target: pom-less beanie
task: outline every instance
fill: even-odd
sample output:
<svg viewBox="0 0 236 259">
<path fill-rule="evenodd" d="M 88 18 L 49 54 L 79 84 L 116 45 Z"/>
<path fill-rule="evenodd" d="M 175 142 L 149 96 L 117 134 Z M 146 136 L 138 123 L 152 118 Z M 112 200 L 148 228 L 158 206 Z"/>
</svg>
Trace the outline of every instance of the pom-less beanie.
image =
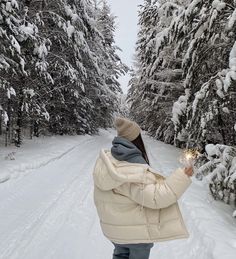
<svg viewBox="0 0 236 259">
<path fill-rule="evenodd" d="M 114 123 L 117 130 L 117 135 L 124 138 L 129 139 L 127 140 L 132 141 L 134 140 L 138 137 L 141 132 L 141 129 L 137 123 L 133 121 L 129 120 L 125 118 L 120 117 L 116 117 L 115 122 L 116 123 Z"/>
</svg>

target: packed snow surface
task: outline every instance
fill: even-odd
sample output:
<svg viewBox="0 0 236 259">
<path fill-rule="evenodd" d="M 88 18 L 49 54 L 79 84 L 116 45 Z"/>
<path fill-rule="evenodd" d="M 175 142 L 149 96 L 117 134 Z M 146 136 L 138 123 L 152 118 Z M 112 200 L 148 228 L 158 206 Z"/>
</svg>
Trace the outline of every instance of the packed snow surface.
<svg viewBox="0 0 236 259">
<path fill-rule="evenodd" d="M 101 148 L 109 148 L 115 133 L 112 129 L 108 131 L 100 131 L 100 135 L 95 136 L 57 137 L 49 137 L 42 139 L 35 139 L 25 144 L 21 149 L 1 148 L 0 153 L 0 175 L 7 177 L 0 185 L 0 259 L 107 259 L 111 258 L 113 246 L 102 234 L 93 200 L 93 187 L 92 172 L 95 161 Z M 193 183 L 178 202 L 190 234 L 190 238 L 157 243 L 151 252 L 151 259 L 234 259 L 236 252 L 236 222 L 232 216 L 233 208 L 220 202 L 214 201 L 209 192 L 206 178 L 202 183 L 192 177 Z M 145 136 L 145 141 L 152 166 L 167 176 L 176 168 L 180 166 L 178 162 L 181 150 L 154 140 Z"/>
</svg>

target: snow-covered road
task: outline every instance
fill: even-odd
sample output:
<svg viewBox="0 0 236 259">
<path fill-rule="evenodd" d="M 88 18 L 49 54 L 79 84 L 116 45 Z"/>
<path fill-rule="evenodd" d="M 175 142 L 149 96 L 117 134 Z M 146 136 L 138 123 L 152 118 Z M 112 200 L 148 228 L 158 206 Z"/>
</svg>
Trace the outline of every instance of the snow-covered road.
<svg viewBox="0 0 236 259">
<path fill-rule="evenodd" d="M 64 152 L 56 159 L 52 159 L 33 169 L 28 173 L 0 184 L 0 259 L 111 259 L 113 245 L 102 236 L 93 200 L 93 193 L 92 170 L 100 148 L 110 147 L 115 131 L 101 131 L 100 136 L 79 138 L 84 140 L 78 145 L 75 140 L 74 147 L 68 148 L 68 152 Z M 164 242 L 156 244 L 151 253 L 151 259 L 234 259 L 236 252 L 236 221 L 231 217 L 233 209 L 226 205 L 213 200 L 209 194 L 206 182 L 199 182 L 193 179 L 193 183 L 179 202 L 182 213 L 190 233 L 190 239 Z M 178 158 L 180 150 L 145 136 L 145 140 L 152 166 L 167 175 L 178 166 Z"/>
</svg>

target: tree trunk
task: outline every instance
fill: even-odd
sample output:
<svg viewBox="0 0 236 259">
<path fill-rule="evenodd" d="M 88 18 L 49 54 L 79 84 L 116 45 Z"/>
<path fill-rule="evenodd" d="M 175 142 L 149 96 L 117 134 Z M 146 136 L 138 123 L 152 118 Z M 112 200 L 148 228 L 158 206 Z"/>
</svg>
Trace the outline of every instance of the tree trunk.
<svg viewBox="0 0 236 259">
<path fill-rule="evenodd" d="M 23 89 L 22 85 L 20 91 L 19 96 L 19 100 L 17 116 L 18 116 L 17 119 L 17 123 L 16 136 L 16 140 L 15 145 L 19 148 L 22 143 L 22 132 L 23 118 L 23 114 L 22 110 L 24 99 L 23 101 L 24 96 L 23 93 Z M 23 86 L 24 84 L 24 79 L 22 79 L 23 81 Z"/>
<path fill-rule="evenodd" d="M 34 136 L 39 137 L 39 123 L 36 121 L 34 121 L 33 128 Z"/>
<path fill-rule="evenodd" d="M 218 124 L 219 130 L 223 140 L 223 144 L 227 144 L 226 137 L 224 130 L 224 122 L 222 118 L 220 109 L 219 104 L 218 102 L 217 106 L 218 112 Z"/>
</svg>

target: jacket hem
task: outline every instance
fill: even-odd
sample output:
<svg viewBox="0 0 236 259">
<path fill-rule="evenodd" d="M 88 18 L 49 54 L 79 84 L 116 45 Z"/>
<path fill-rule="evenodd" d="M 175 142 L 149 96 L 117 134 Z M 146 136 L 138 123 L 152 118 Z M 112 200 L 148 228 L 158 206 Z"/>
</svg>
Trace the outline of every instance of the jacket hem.
<svg viewBox="0 0 236 259">
<path fill-rule="evenodd" d="M 105 237 L 107 238 L 112 242 L 119 244 L 131 244 L 148 243 L 154 243 L 168 241 L 179 239 L 185 239 L 189 238 L 189 234 L 183 234 L 185 235 L 181 235 L 163 238 L 147 239 L 135 239 L 129 240 L 117 239 L 111 238 L 107 236 Z"/>
</svg>

